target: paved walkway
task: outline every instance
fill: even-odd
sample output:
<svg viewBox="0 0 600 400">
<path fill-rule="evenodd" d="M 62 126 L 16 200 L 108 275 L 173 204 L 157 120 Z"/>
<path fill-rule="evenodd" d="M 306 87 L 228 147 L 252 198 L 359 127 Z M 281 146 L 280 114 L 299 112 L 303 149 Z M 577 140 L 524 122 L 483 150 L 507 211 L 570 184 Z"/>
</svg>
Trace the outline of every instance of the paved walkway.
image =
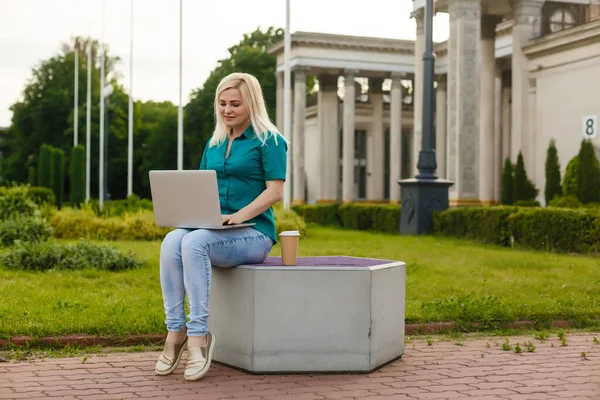
<svg viewBox="0 0 600 400">
<path fill-rule="evenodd" d="M 220 365 L 214 365 L 203 380 L 189 384 L 183 379 L 184 359 L 173 375 L 165 377 L 154 376 L 153 368 L 158 353 L 154 352 L 92 356 L 83 364 L 82 357 L 16 363 L 0 364 L 0 399 L 88 399 L 164 398 L 209 400 L 219 399 L 269 400 L 360 399 L 600 399 L 600 344 L 594 344 L 593 336 L 600 338 L 600 334 L 567 335 L 567 346 L 562 346 L 556 335 L 543 343 L 531 337 L 511 337 L 510 344 L 520 343 L 523 353 L 502 350 L 503 338 L 499 337 L 486 340 L 467 340 L 463 343 L 447 342 L 434 342 L 430 347 L 422 337 L 407 343 L 405 355 L 399 360 L 369 375 L 251 375 Z M 525 343 L 530 340 L 536 347 L 535 352 L 527 352 Z"/>
</svg>

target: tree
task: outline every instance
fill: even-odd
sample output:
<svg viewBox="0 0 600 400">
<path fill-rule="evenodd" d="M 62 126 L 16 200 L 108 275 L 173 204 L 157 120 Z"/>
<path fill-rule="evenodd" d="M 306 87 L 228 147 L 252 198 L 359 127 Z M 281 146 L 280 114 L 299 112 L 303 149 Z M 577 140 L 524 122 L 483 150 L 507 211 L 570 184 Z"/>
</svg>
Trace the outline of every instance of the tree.
<svg viewBox="0 0 600 400">
<path fill-rule="evenodd" d="M 584 204 L 594 202 L 600 202 L 600 165 L 596 157 L 594 148 L 592 142 L 588 140 L 583 140 L 581 144 L 580 151 L 578 156 L 580 161 L 579 176 L 578 199 Z"/>
<path fill-rule="evenodd" d="M 580 160 L 578 154 L 571 159 L 567 165 L 562 187 L 563 195 L 566 196 L 573 196 L 578 198 L 579 192 L 579 180 Z"/>
<path fill-rule="evenodd" d="M 79 145 L 72 148 L 71 153 L 69 169 L 70 193 L 70 201 L 72 206 L 77 206 L 85 201 L 86 188 L 85 187 L 85 149 L 83 145 Z"/>
<path fill-rule="evenodd" d="M 517 163 L 514 172 L 514 200 L 515 202 L 523 200 L 532 200 L 536 198 L 538 191 L 533 182 L 529 180 L 525 169 L 524 160 L 521 152 L 519 152 L 517 159 Z"/>
<path fill-rule="evenodd" d="M 10 106 L 13 113 L 12 123 L 7 133 L 9 157 L 5 160 L 3 172 L 8 181 L 24 182 L 28 180 L 29 168 L 38 164 L 40 145 L 46 144 L 59 148 L 69 155 L 73 143 L 74 51 L 79 51 L 79 81 L 78 128 L 80 135 L 80 143 L 86 128 L 87 60 L 84 41 L 74 37 L 72 44 L 62 44 L 62 51 L 34 68 L 31 76 L 23 91 L 23 99 Z M 124 196 L 126 192 L 126 159 L 127 147 L 121 142 L 127 138 L 127 95 L 117 81 L 118 75 L 115 71 L 120 58 L 109 56 L 108 47 L 104 47 L 106 74 L 113 77 L 110 80 L 115 89 L 110 99 L 109 113 L 110 121 L 108 134 L 109 140 L 109 164 L 116 166 L 109 170 L 108 181 L 115 193 Z M 98 171 L 99 102 L 100 78 L 99 67 L 99 43 L 93 40 L 92 47 L 92 80 L 91 155 L 91 171 Z M 98 185 L 98 174 L 93 172 L 91 176 L 91 186 L 92 196 L 97 195 Z M 141 143 L 134 143 L 134 147 L 141 148 Z M 43 173 L 38 167 L 38 177 Z"/>
<path fill-rule="evenodd" d="M 42 144 L 40 148 L 40 154 L 38 164 L 37 172 L 38 182 L 38 186 L 52 188 L 52 177 L 53 173 L 52 154 L 52 147 L 46 144 Z"/>
<path fill-rule="evenodd" d="M 544 192 L 546 204 L 549 204 L 555 196 L 561 196 L 562 194 L 560 170 L 560 164 L 554 139 L 552 139 L 548 147 L 545 168 L 546 181 L 545 192 Z"/>
<path fill-rule="evenodd" d="M 512 164 L 509 158 L 506 158 L 502 174 L 501 189 L 501 204 L 510 205 L 514 203 L 514 181 Z"/>
<path fill-rule="evenodd" d="M 64 192 L 65 172 L 65 161 L 64 150 L 57 148 L 52 148 L 52 154 L 51 152 L 52 162 L 52 177 L 51 186 L 55 195 L 56 199 L 56 203 L 59 208 L 62 206 Z"/>
<path fill-rule="evenodd" d="M 202 87 L 192 92 L 191 100 L 186 106 L 186 112 L 185 165 L 190 168 L 198 168 L 203 149 L 214 129 L 214 98 L 218 84 L 227 75 L 234 72 L 245 72 L 254 75 L 261 84 L 265 100 L 271 119 L 275 120 L 276 110 L 276 57 L 266 51 L 273 45 L 283 39 L 283 30 L 270 27 L 265 32 L 257 29 L 253 32 L 244 35 L 243 39 L 237 44 L 228 49 L 229 57 L 219 61 L 218 65 L 211 73 Z"/>
</svg>

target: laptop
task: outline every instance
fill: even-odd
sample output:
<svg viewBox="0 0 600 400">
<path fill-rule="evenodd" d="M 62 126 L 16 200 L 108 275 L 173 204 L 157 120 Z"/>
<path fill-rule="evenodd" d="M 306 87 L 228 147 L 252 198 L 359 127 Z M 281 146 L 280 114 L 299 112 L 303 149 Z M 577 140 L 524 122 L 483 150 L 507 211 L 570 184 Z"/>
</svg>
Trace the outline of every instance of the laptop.
<svg viewBox="0 0 600 400">
<path fill-rule="evenodd" d="M 156 225 L 160 227 L 167 227 L 196 229 L 200 228 L 217 230 L 226 229 L 231 229 L 256 225 L 252 223 L 247 223 L 230 225 L 222 223 L 222 219 L 216 174 L 215 170 L 150 170 L 149 175 L 152 200 Z"/>
</svg>

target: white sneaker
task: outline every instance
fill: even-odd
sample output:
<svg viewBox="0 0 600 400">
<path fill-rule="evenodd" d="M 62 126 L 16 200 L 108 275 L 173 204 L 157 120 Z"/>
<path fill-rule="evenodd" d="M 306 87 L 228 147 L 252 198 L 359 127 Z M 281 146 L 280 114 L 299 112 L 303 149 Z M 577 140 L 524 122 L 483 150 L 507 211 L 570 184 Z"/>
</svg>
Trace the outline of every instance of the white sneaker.
<svg viewBox="0 0 600 400">
<path fill-rule="evenodd" d="M 212 357 L 215 343 L 215 339 L 211 332 L 207 332 L 207 346 L 188 346 L 188 356 L 186 368 L 184 374 L 185 379 L 188 381 L 196 381 L 203 377 L 208 371 L 211 364 Z"/>
</svg>

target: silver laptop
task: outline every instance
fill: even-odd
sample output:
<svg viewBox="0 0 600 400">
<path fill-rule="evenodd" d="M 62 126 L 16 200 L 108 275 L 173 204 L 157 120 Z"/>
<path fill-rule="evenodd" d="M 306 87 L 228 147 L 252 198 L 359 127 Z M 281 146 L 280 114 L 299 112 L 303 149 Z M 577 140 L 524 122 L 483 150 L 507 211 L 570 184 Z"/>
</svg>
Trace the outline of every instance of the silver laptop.
<svg viewBox="0 0 600 400">
<path fill-rule="evenodd" d="M 253 223 L 249 223 L 230 225 L 223 225 L 222 221 L 216 173 L 214 170 L 151 170 L 149 174 L 152 201 L 154 210 L 155 222 L 157 226 L 194 229 L 198 228 L 211 229 L 230 229 L 256 225 Z"/>
</svg>

